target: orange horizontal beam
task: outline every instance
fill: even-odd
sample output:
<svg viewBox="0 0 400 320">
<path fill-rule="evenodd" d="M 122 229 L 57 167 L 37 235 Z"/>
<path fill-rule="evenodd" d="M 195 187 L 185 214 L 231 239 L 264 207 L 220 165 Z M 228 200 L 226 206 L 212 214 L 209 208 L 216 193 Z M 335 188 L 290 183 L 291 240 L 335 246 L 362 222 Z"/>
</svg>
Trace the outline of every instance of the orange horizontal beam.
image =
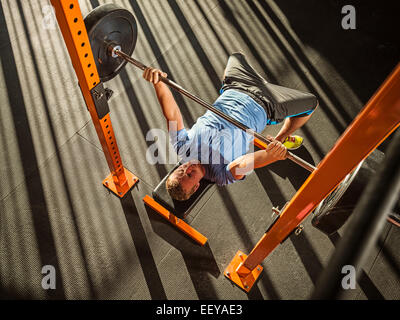
<svg viewBox="0 0 400 320">
<path fill-rule="evenodd" d="M 208 239 L 181 219 L 178 218 L 158 203 L 154 199 L 147 195 L 142 199 L 147 205 L 158 213 L 164 218 L 170 222 L 173 226 L 177 228 L 198 243 L 203 246 L 207 243 Z"/>
</svg>

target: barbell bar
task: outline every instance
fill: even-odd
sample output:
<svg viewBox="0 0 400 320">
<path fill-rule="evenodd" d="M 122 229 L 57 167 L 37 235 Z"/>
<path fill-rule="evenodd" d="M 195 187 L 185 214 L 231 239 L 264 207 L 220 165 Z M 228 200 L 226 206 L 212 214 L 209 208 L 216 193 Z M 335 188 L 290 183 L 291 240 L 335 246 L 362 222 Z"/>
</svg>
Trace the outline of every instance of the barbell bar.
<svg viewBox="0 0 400 320">
<path fill-rule="evenodd" d="M 91 11 L 84 19 L 90 42 L 101 82 L 105 82 L 110 80 L 120 73 L 128 62 L 144 71 L 148 67 L 131 56 L 136 46 L 137 40 L 137 26 L 136 21 L 133 15 L 130 11 L 111 3 L 97 7 Z M 161 81 L 178 92 L 196 102 L 200 105 L 214 113 L 240 129 L 246 132 L 267 145 L 273 141 L 258 133 L 214 107 L 214 106 L 188 91 L 173 81 L 165 77 L 161 77 Z M 288 151 L 287 158 L 297 164 L 309 171 L 313 172 L 316 168 L 312 165 L 301 158 Z"/>
<path fill-rule="evenodd" d="M 161 81 L 178 92 L 184 95 L 222 118 L 242 130 L 258 139 L 268 145 L 273 141 L 271 140 L 248 127 L 214 107 L 214 106 L 195 95 L 191 93 L 173 81 L 165 77 L 160 76 L 160 81 Z M 139 68 L 144 71 L 148 68 L 147 66 L 135 59 L 121 51 L 119 45 L 109 45 L 110 56 L 117 56 L 123 59 L 129 63 Z M 288 151 L 287 158 L 292 161 L 309 171 L 313 172 L 316 168 L 312 165 L 301 158 Z"/>
</svg>

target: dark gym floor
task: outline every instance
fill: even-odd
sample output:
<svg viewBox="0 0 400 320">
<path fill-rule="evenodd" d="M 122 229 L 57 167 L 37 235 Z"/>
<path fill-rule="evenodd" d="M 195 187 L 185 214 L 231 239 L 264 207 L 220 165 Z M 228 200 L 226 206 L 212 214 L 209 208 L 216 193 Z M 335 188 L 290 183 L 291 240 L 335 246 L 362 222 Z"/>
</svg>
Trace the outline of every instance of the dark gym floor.
<svg viewBox="0 0 400 320">
<path fill-rule="evenodd" d="M 275 250 L 263 263 L 264 271 L 260 280 L 248 295 L 225 279 L 222 272 L 238 250 L 249 253 L 264 233 L 270 221 L 272 206 L 281 206 L 295 194 L 309 174 L 287 160 L 258 170 L 242 182 L 223 188 L 215 188 L 191 214 L 187 221 L 209 238 L 208 245 L 202 248 L 173 228 L 143 204 L 142 197 L 150 193 L 174 165 L 148 165 L 145 152 L 153 142 L 145 140 L 149 129 L 160 128 L 166 132 L 166 126 L 151 85 L 142 80 L 140 71 L 132 66 L 125 68 L 118 77 L 106 85 L 115 92 L 110 104 L 112 121 L 125 166 L 140 178 L 140 183 L 122 200 L 109 193 L 100 183 L 110 173 L 81 94 L 58 26 L 52 23 L 47 0 L 29 1 L 1 0 L 0 11 L 0 248 L 0 296 L 4 299 L 244 299 L 308 299 L 320 274 L 328 262 L 343 231 L 334 237 L 328 237 L 310 225 L 311 216 L 305 221 L 305 231 L 298 237 L 292 236 Z M 162 68 L 175 81 L 207 101 L 213 102 L 217 97 L 223 71 L 229 54 L 241 50 L 259 72 L 274 83 L 315 93 L 320 99 L 320 108 L 300 132 L 305 138 L 305 146 L 298 154 L 316 164 L 327 154 L 339 137 L 398 62 L 399 54 L 397 9 L 388 2 L 356 1 L 357 30 L 342 30 L 341 24 L 343 1 L 291 0 L 274 1 L 216 0 L 114 0 L 133 12 L 138 22 L 139 40 L 133 56 L 144 63 Z M 400 229 L 387 222 L 379 243 L 371 254 L 356 289 L 347 291 L 346 299 L 400 299 Z M 176 94 L 187 127 L 192 125 L 205 110 Z M 44 291 L 41 286 L 43 265 L 53 265 L 56 270 L 56 289 Z M 104 1 L 80 0 L 83 15 Z M 273 135 L 278 130 L 279 126 L 267 128 L 266 133 Z"/>
</svg>

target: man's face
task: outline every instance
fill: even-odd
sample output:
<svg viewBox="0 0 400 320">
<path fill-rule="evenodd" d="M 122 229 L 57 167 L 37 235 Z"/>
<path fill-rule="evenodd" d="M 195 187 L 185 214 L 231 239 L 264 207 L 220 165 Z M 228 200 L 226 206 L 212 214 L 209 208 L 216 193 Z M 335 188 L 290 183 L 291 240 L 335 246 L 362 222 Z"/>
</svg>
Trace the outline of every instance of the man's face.
<svg viewBox="0 0 400 320">
<path fill-rule="evenodd" d="M 174 174 L 178 174 L 179 171 L 184 173 L 181 179 L 180 180 L 180 184 L 183 190 L 187 193 L 188 193 L 194 189 L 195 191 L 199 188 L 200 184 L 200 180 L 203 178 L 204 174 L 204 169 L 202 165 L 198 162 L 191 161 L 180 166 L 174 173 Z"/>
</svg>

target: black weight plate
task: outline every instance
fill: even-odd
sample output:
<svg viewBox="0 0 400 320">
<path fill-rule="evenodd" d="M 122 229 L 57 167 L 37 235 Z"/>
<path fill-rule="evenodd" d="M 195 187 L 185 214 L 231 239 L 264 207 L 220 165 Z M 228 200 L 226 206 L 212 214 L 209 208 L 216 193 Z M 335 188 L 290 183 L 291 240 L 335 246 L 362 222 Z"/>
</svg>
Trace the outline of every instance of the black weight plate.
<svg viewBox="0 0 400 320">
<path fill-rule="evenodd" d="M 132 55 L 136 45 L 137 39 L 137 23 L 132 13 L 125 9 L 114 4 L 110 3 L 97 7 L 86 16 L 84 20 L 97 68 L 101 81 L 104 82 L 111 80 L 120 72 L 127 62 L 121 58 L 115 58 L 110 55 L 109 44 L 119 45 L 125 54 Z"/>
</svg>

